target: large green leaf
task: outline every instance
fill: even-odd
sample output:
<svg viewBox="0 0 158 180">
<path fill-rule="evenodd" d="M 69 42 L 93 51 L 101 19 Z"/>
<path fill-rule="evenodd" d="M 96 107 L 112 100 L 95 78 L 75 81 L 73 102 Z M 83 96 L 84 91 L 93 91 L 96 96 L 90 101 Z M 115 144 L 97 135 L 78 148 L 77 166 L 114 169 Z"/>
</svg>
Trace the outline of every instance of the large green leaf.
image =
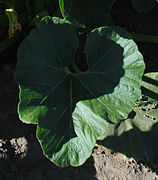
<svg viewBox="0 0 158 180">
<path fill-rule="evenodd" d="M 109 24 L 111 24 L 112 21 L 111 14 L 110 14 L 112 6 L 115 1 L 115 0 L 92 0 L 59 0 L 60 7 L 63 17 L 68 20 L 72 22 L 77 25 L 84 27 L 97 27 Z"/>
<path fill-rule="evenodd" d="M 138 0 L 140 1 L 136 0 L 131 0 L 131 2 L 133 6 L 138 13 L 145 13 L 150 11 L 155 8 L 156 4 L 156 1 L 154 0 Z"/>
<path fill-rule="evenodd" d="M 142 92 L 143 94 L 141 99 L 137 101 L 136 106 L 131 114 L 127 119 L 122 121 L 118 124 L 109 124 L 105 136 L 106 138 L 102 141 L 98 141 L 98 143 L 106 147 L 115 152 L 121 152 L 129 158 L 133 158 L 138 161 L 142 160 L 148 163 L 150 163 L 157 168 L 158 164 L 158 143 L 157 139 L 158 133 L 158 72 L 153 72 L 151 73 L 147 73 L 143 76 L 142 87 Z"/>
<path fill-rule="evenodd" d="M 85 50 L 87 57 L 88 71 L 79 73 L 71 73 L 69 67 L 74 60 L 75 55 L 78 45 L 78 41 L 74 31 L 69 22 L 56 18 L 45 17 L 40 23 L 21 44 L 18 53 L 18 60 L 15 78 L 20 87 L 20 100 L 18 108 L 19 117 L 23 122 L 37 124 L 37 136 L 45 154 L 51 161 L 60 166 L 66 166 L 70 165 L 75 166 L 81 165 L 90 155 L 97 139 L 105 136 L 106 129 L 109 123 L 118 122 L 121 118 L 126 118 L 131 110 L 134 106 L 135 101 L 139 98 L 140 94 L 141 77 L 144 70 L 144 64 L 142 56 L 139 52 L 136 45 L 125 30 L 121 28 L 117 27 L 106 28 L 104 27 L 93 30 L 89 35 L 86 43 Z"/>
<path fill-rule="evenodd" d="M 16 78 L 18 82 L 21 86 L 20 87 L 21 94 L 20 99 L 19 111 L 20 119 L 26 122 L 31 123 L 37 123 L 38 119 L 41 115 L 42 111 L 41 107 L 45 108 L 44 104 L 47 99 L 47 96 L 50 96 L 54 89 L 64 82 L 68 80 L 68 75 L 64 71 L 64 66 L 69 66 L 73 60 L 74 55 L 77 48 L 78 44 L 77 38 L 73 29 L 70 25 L 63 20 L 57 19 L 59 18 L 54 18 L 53 21 L 49 18 L 45 18 L 40 24 L 37 29 L 33 30 L 30 34 L 24 41 L 20 47 L 18 53 L 18 58 Z M 65 101 L 67 107 L 67 100 L 66 102 L 67 93 L 65 88 L 62 92 L 63 93 L 62 97 L 60 92 L 54 95 L 56 98 L 55 102 L 58 101 L 64 106 Z M 64 93 L 66 94 L 64 99 Z M 52 107 L 52 101 L 51 104 Z"/>
</svg>

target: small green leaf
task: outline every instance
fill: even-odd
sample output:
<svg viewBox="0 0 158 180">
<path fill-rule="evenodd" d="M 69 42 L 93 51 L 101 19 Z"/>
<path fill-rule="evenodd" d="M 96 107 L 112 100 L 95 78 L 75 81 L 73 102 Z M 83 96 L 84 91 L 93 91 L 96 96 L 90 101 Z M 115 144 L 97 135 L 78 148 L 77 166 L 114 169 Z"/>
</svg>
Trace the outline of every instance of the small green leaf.
<svg viewBox="0 0 158 180">
<path fill-rule="evenodd" d="M 97 27 L 111 24 L 112 20 L 110 13 L 111 11 L 112 6 L 115 1 L 116 0 L 98 0 L 100 1 L 95 0 L 91 1 L 92 0 L 59 0 L 60 7 L 63 17 L 68 20 L 74 23 L 74 24 L 85 28 L 86 27 Z"/>
<path fill-rule="evenodd" d="M 69 66 L 73 63 L 78 44 L 77 36 L 71 24 L 64 19 L 45 17 L 39 24 L 22 43 L 18 52 L 18 60 L 15 78 L 20 87 L 20 100 L 18 110 L 19 116 L 21 120 L 27 123 L 32 123 L 37 124 L 37 137 L 43 149 L 45 155 L 53 162 L 57 165 L 64 167 L 69 165 L 78 166 L 84 163 L 86 159 L 90 156 L 97 139 L 105 137 L 106 130 L 109 123 L 115 123 L 123 118 L 127 118 L 128 114 L 134 106 L 136 100 L 140 95 L 141 78 L 144 70 L 144 64 L 142 56 L 139 52 L 136 45 L 127 32 L 121 28 L 117 27 L 106 28 L 104 27 L 93 30 L 88 37 L 85 48 L 85 53 L 87 57 L 88 71 L 74 74 L 70 71 Z"/>
</svg>

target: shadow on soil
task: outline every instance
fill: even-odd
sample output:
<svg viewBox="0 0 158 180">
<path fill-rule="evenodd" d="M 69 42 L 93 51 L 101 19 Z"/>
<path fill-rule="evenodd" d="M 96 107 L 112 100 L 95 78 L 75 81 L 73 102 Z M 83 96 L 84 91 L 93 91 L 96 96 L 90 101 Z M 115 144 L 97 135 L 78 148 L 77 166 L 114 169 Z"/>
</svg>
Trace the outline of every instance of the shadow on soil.
<svg viewBox="0 0 158 180">
<path fill-rule="evenodd" d="M 94 162 L 92 157 L 89 158 L 83 166 L 75 168 L 73 167 L 61 168 L 56 166 L 46 158 L 43 154 L 40 146 L 35 136 L 36 126 L 24 124 L 18 118 L 17 112 L 18 94 L 18 87 L 13 80 L 13 73 L 15 68 L 14 64 L 10 63 L 9 65 L 0 66 L 0 112 L 0 174 L 0 179 L 3 180 L 15 179 L 18 180 L 32 180 L 36 179 L 40 180 L 66 180 L 73 179 L 78 180 L 82 179 L 91 180 L 95 179 L 96 171 L 94 166 Z"/>
<path fill-rule="evenodd" d="M 134 126 L 132 130 L 130 130 L 127 132 L 125 132 L 119 136 L 110 136 L 105 139 L 105 140 L 97 142 L 99 143 L 97 144 L 101 144 L 105 147 L 110 149 L 114 152 L 119 152 L 125 155 L 129 158 L 134 158 L 138 163 L 140 162 L 147 166 L 151 168 L 158 173 L 158 167 L 157 169 L 158 162 L 158 158 L 157 154 L 158 150 L 158 143 L 157 139 L 158 135 L 158 123 L 156 123 L 152 128 L 150 131 L 144 132 L 140 131 L 137 127 L 133 125 Z"/>
<path fill-rule="evenodd" d="M 72 167 L 62 168 L 56 166 L 51 162 L 47 159 L 45 158 L 37 141 L 34 136 L 31 136 L 26 138 L 27 142 L 27 147 L 28 147 L 27 151 L 16 154 L 15 153 L 18 148 L 19 147 L 13 146 L 9 143 L 9 140 L 7 140 L 7 147 L 3 145 L 3 148 L 7 148 L 7 151 L 4 157 L 0 159 L 0 179 L 7 180 L 11 179 L 22 180 L 31 180 L 35 179 L 42 180 L 68 180 L 73 179 L 78 180 L 82 179 L 91 180 L 96 180 L 95 175 L 96 175 L 96 171 L 94 166 L 94 162 L 92 157 L 87 160 L 85 164 L 80 167 L 74 168 L 76 167 Z M 0 154 L 2 154 L 1 152 L 0 150 Z"/>
</svg>

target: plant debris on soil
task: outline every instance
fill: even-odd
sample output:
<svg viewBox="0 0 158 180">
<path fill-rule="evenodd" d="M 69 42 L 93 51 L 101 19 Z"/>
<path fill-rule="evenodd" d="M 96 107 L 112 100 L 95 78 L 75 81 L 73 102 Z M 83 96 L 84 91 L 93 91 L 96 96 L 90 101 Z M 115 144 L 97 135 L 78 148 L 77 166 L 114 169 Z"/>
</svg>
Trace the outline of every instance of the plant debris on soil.
<svg viewBox="0 0 158 180">
<path fill-rule="evenodd" d="M 132 160 L 125 158 L 119 154 L 115 153 L 111 153 L 107 150 L 99 146 L 94 148 L 92 155 L 81 167 L 73 167 L 61 168 L 56 166 L 49 160 L 43 155 L 41 148 L 35 136 L 35 131 L 36 127 L 22 123 L 19 119 L 17 114 L 18 92 L 19 91 L 17 86 L 13 79 L 13 75 L 15 68 L 15 63 L 3 63 L 0 68 L 0 85 L 1 83 L 0 92 L 0 113 L 1 117 L 0 136 L 0 180 L 36 180 L 34 179 L 43 180 L 82 180 L 80 179 L 91 180 L 95 179 L 102 180 L 158 180 L 158 177 L 154 171 L 143 163 L 140 162 L 138 163 Z"/>
</svg>

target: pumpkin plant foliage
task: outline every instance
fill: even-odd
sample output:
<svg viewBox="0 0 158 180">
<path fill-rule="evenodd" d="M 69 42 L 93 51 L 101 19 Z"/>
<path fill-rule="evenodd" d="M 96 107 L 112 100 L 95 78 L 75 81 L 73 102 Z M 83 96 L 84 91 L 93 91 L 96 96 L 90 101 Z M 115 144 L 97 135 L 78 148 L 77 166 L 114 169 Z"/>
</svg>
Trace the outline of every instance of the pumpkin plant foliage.
<svg viewBox="0 0 158 180">
<path fill-rule="evenodd" d="M 18 60 L 15 75 L 15 79 L 20 88 L 20 101 L 18 107 L 19 117 L 24 123 L 37 124 L 37 137 L 40 143 L 44 153 L 49 159 L 57 165 L 63 167 L 71 165 L 76 166 L 83 164 L 90 155 L 95 144 L 98 139 L 104 139 L 109 124 L 117 123 L 121 119 L 125 119 L 134 106 L 136 101 L 140 96 L 141 79 L 144 69 L 144 65 L 143 58 L 134 42 L 126 31 L 119 27 L 102 27 L 95 29 L 88 35 L 85 47 L 86 60 L 88 65 L 88 70 L 84 72 L 77 71 L 73 72 L 70 67 L 74 67 L 75 54 L 78 47 L 78 39 L 74 29 L 70 22 L 56 17 L 44 17 L 38 25 L 21 44 L 18 51 Z"/>
<path fill-rule="evenodd" d="M 102 141 L 98 141 L 97 143 L 105 147 L 114 152 L 119 152 L 125 155 L 129 158 L 133 158 L 137 161 L 143 161 L 151 164 L 156 169 L 158 165 L 158 143 L 157 139 L 158 125 L 157 126 L 158 120 L 158 72 L 150 72 L 145 74 L 144 73 L 142 84 L 142 96 L 138 101 L 137 99 L 136 105 L 133 109 L 133 111 L 127 119 L 121 121 L 117 124 L 109 124 L 108 131 L 106 131 L 106 138 Z"/>
<path fill-rule="evenodd" d="M 131 2 L 135 10 L 139 13 L 146 13 L 152 10 L 156 7 L 157 3 L 156 0 L 138 0 L 140 1 L 135 0 L 131 0 Z"/>
<path fill-rule="evenodd" d="M 108 25 L 112 23 L 111 10 L 112 6 L 115 1 L 115 0 L 92 0 L 59 0 L 60 9 L 62 14 L 64 18 L 72 22 L 76 25 L 83 27 L 83 28 L 88 27 L 97 27 L 105 25 L 105 24 Z"/>
</svg>

